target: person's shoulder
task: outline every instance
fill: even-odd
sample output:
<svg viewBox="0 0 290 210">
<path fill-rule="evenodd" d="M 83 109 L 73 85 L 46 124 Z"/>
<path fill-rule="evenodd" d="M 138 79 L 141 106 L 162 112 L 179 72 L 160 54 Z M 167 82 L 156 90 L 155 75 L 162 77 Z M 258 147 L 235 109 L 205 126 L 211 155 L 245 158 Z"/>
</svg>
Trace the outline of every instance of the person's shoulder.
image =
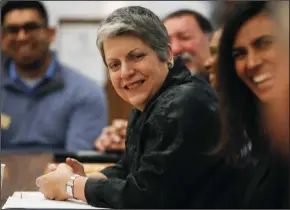
<svg viewBox="0 0 290 210">
<path fill-rule="evenodd" d="M 98 82 L 80 73 L 75 69 L 70 67 L 63 64 L 60 64 L 62 74 L 66 83 L 67 84 L 71 86 L 75 87 L 82 90 L 90 90 L 94 91 L 98 89 L 101 89 L 101 87 L 98 83 Z"/>
<path fill-rule="evenodd" d="M 173 106 L 187 108 L 192 110 L 195 106 L 205 106 L 207 107 L 217 109 L 218 104 L 217 95 L 214 89 L 204 80 L 198 76 L 192 75 L 186 78 L 183 82 L 173 86 L 169 88 L 162 94 L 159 100 L 159 105 L 164 106 L 170 105 L 172 108 Z"/>
<path fill-rule="evenodd" d="M 61 64 L 60 63 L 61 71 L 65 84 L 65 91 L 69 92 L 74 96 L 74 100 L 77 101 L 89 101 L 93 102 L 98 101 L 98 102 L 103 101 L 105 101 L 105 91 L 97 82 L 78 72 L 74 69 L 65 65 Z"/>
<path fill-rule="evenodd" d="M 191 75 L 186 79 L 188 88 L 192 94 L 194 96 L 197 98 L 201 97 L 201 99 L 209 98 L 215 101 L 217 101 L 217 95 L 216 91 L 212 87 L 208 81 L 206 81 L 204 77 L 198 74 L 193 74 L 195 75 Z"/>
</svg>

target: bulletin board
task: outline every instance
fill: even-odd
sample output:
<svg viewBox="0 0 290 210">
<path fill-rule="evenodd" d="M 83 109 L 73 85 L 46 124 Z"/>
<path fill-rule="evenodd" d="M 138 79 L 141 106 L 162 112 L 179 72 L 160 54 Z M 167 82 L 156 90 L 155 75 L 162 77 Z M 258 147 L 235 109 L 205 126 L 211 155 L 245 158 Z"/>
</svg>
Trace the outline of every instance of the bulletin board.
<svg viewBox="0 0 290 210">
<path fill-rule="evenodd" d="M 106 86 L 107 80 L 107 76 L 106 69 L 99 51 L 98 50 L 96 45 L 97 31 L 100 25 L 101 21 L 100 19 L 74 18 L 60 18 L 58 22 L 57 28 L 56 43 L 56 51 L 61 62 L 71 67 L 75 70 L 92 79 L 98 83 L 102 87 Z"/>
<path fill-rule="evenodd" d="M 101 21 L 96 19 L 70 18 L 61 18 L 58 23 L 58 28 L 55 46 L 59 59 L 65 64 L 72 67 L 77 71 L 85 75 L 99 83 L 105 90 L 108 102 L 109 118 L 109 124 L 111 124 L 113 120 L 118 118 L 127 119 L 131 112 L 132 106 L 126 102 L 117 94 L 108 78 L 108 72 L 104 64 L 101 56 L 96 46 L 97 31 L 100 25 Z"/>
</svg>

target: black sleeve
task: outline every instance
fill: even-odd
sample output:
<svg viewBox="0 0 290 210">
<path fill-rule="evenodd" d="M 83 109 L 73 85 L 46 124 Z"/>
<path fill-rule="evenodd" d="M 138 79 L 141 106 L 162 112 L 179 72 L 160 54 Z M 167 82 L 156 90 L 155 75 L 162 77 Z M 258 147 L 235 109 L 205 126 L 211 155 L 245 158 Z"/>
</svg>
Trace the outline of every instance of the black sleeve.
<svg viewBox="0 0 290 210">
<path fill-rule="evenodd" d="M 107 178 L 113 178 L 113 177 L 121 179 L 125 179 L 128 174 L 129 168 L 128 170 L 128 166 L 126 162 L 127 157 L 126 156 L 126 151 L 125 151 L 121 159 L 115 165 L 108 167 L 107 167 L 100 172 L 107 176 Z M 136 112 L 137 111 L 133 110 L 130 115 L 128 121 L 127 132 L 125 133 L 129 133 L 129 129 L 132 123 L 135 123 L 136 113 Z M 126 148 L 128 143 L 126 139 Z"/>
<path fill-rule="evenodd" d="M 128 173 L 128 171 L 125 165 L 124 161 L 124 157 L 116 163 L 116 165 L 111 166 L 107 167 L 101 171 L 107 178 L 113 178 L 113 177 L 121 179 L 125 179 L 125 178 Z"/>
<path fill-rule="evenodd" d="M 134 173 L 130 173 L 125 179 L 115 178 L 109 178 L 108 180 L 88 179 L 85 188 L 85 194 L 88 204 L 99 207 L 122 208 L 178 208 L 186 195 L 187 189 L 199 184 L 199 180 L 209 168 L 216 164 L 217 159 L 207 155 L 205 150 L 210 142 L 218 136 L 218 118 L 216 106 L 212 102 L 208 104 L 191 96 L 192 91 L 187 99 L 183 102 L 184 98 L 177 98 L 160 101 L 160 105 L 152 117 L 144 126 L 142 134 L 146 133 L 146 141 L 156 142 L 144 155 L 141 160 L 139 169 Z"/>
</svg>

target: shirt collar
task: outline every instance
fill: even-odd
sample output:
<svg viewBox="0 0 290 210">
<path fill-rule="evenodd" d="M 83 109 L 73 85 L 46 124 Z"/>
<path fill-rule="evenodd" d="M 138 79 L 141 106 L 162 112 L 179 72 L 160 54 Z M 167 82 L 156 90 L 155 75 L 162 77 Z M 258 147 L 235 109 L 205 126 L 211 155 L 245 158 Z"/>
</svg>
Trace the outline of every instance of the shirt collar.
<svg viewBox="0 0 290 210">
<path fill-rule="evenodd" d="M 52 59 L 50 64 L 46 72 L 43 77 L 44 78 L 48 79 L 52 78 L 55 71 L 56 64 L 56 60 L 55 55 L 52 54 Z M 12 59 L 9 65 L 9 75 L 10 79 L 15 81 L 15 80 L 19 79 L 19 75 L 18 77 L 16 70 L 15 63 Z"/>
</svg>

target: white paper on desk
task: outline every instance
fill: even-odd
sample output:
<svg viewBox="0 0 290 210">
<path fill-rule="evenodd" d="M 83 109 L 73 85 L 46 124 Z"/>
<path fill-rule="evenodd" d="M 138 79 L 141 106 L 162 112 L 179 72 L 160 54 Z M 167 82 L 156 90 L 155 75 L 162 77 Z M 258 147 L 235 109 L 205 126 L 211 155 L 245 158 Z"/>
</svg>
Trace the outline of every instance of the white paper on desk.
<svg viewBox="0 0 290 210">
<path fill-rule="evenodd" d="M 2 208 L 2 209 L 13 208 L 33 208 L 37 209 L 41 208 L 50 209 L 102 209 L 100 208 L 93 207 L 81 201 L 73 199 L 72 200 L 64 201 L 46 200 L 42 193 L 38 192 L 22 192 L 22 199 L 21 197 L 21 193 L 19 192 L 15 192 L 12 196 L 8 198 L 5 204 Z"/>
</svg>

